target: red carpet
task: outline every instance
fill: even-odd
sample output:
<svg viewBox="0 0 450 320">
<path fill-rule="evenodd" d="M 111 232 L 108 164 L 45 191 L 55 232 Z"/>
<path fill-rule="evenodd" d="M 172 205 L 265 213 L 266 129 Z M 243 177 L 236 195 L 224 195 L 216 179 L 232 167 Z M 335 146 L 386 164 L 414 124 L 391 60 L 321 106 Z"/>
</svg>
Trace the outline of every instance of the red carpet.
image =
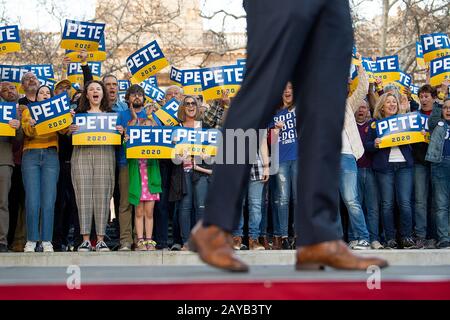
<svg viewBox="0 0 450 320">
<path fill-rule="evenodd" d="M 414 300 L 418 299 L 433 300 L 450 300 L 450 281 L 420 282 L 408 282 L 390 281 L 382 282 L 380 290 L 369 290 L 364 282 L 266 282 L 204 283 L 148 284 L 92 285 L 81 286 L 81 290 L 70 290 L 60 285 L 36 285 L 0 286 L 0 300 L 89 300 L 93 299 L 120 300 L 337 300 L 396 300 L 401 299 Z"/>
</svg>

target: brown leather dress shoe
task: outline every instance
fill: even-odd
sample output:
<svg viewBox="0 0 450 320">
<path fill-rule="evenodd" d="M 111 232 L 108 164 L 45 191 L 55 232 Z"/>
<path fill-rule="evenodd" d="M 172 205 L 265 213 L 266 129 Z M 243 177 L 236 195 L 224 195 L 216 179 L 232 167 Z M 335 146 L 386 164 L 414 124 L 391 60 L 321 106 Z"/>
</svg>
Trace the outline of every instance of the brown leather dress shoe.
<svg viewBox="0 0 450 320">
<path fill-rule="evenodd" d="M 389 266 L 386 260 L 373 257 L 363 257 L 353 254 L 344 242 L 340 240 L 332 241 L 324 242 L 313 245 L 300 247 L 297 251 L 297 256 L 296 269 L 299 270 L 324 269 L 325 266 L 329 266 L 337 269 L 354 270 L 367 270 L 368 267 L 373 266 L 377 266 L 381 268 Z"/>
<path fill-rule="evenodd" d="M 213 225 L 207 227 L 203 226 L 202 221 L 199 221 L 192 231 L 189 241 L 189 247 L 192 251 L 197 252 L 202 261 L 214 267 L 234 272 L 247 272 L 249 268 L 246 264 L 239 259 L 235 254 L 233 248 L 233 240 L 231 235 L 218 227 Z"/>
</svg>

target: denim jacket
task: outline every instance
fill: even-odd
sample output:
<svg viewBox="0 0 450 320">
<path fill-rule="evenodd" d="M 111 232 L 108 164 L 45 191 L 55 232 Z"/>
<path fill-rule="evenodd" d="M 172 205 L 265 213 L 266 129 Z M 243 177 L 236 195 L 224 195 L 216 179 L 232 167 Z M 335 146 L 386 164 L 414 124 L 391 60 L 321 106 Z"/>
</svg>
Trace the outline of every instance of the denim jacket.
<svg viewBox="0 0 450 320">
<path fill-rule="evenodd" d="M 425 159 L 430 162 L 436 163 L 440 163 L 443 158 L 443 151 L 445 139 L 446 134 L 449 127 L 448 123 L 442 118 L 442 105 L 436 103 L 433 107 L 432 113 L 428 121 L 429 128 L 431 132 L 431 137 L 427 153 Z"/>
</svg>

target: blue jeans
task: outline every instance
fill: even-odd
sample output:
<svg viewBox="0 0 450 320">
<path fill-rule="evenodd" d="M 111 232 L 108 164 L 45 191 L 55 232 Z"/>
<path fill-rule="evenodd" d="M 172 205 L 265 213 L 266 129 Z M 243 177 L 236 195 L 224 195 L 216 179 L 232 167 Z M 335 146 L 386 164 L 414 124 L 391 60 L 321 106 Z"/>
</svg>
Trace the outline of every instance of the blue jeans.
<svg viewBox="0 0 450 320">
<path fill-rule="evenodd" d="M 54 210 L 56 198 L 58 177 L 60 169 L 58 155 L 56 148 L 50 148 L 48 149 L 36 149 L 26 150 L 23 155 L 22 162 L 22 175 L 26 196 L 25 202 L 26 208 L 27 241 L 52 241 L 54 220 Z"/>
<path fill-rule="evenodd" d="M 207 193 L 208 191 L 209 181 L 208 176 L 201 175 L 198 179 L 194 184 L 195 209 L 195 222 L 197 222 L 203 218 L 205 209 Z"/>
<path fill-rule="evenodd" d="M 263 192 L 262 207 L 262 211 L 261 209 L 262 214 L 260 226 L 260 237 L 264 237 L 268 236 L 268 216 L 269 196 L 269 188 L 270 180 L 269 183 L 264 184 Z"/>
<path fill-rule="evenodd" d="M 291 196 L 291 189 L 294 202 L 294 213 L 297 206 L 297 187 L 298 165 L 297 159 L 280 163 L 279 167 L 279 171 L 275 177 L 275 192 L 274 203 L 276 207 L 276 211 L 273 216 L 274 236 L 288 237 L 289 211 L 289 207 Z"/>
<path fill-rule="evenodd" d="M 414 169 L 414 189 L 415 203 L 414 207 L 415 213 L 415 232 L 416 236 L 425 239 L 427 234 L 427 224 L 428 200 L 430 177 L 430 168 L 421 164 L 415 164 Z"/>
<path fill-rule="evenodd" d="M 264 187 L 264 183 L 260 181 L 250 181 L 249 184 L 247 193 L 248 195 L 249 221 L 249 238 L 253 239 L 257 239 L 261 235 L 260 231 L 260 227 L 262 219 L 262 214 L 263 206 L 265 202 L 263 195 Z M 243 235 L 244 220 L 243 213 L 245 200 L 243 202 L 242 210 L 239 223 L 237 229 L 232 232 L 233 236 L 238 236 L 242 237 Z"/>
<path fill-rule="evenodd" d="M 194 202 L 193 201 L 194 193 L 192 179 L 193 172 L 189 171 L 184 173 L 184 177 L 186 186 L 186 192 L 183 197 L 178 204 L 178 218 L 181 236 L 183 244 L 188 242 L 191 229 L 191 218 L 193 206 Z"/>
<path fill-rule="evenodd" d="M 378 188 L 373 170 L 370 168 L 358 168 L 358 193 L 361 205 L 365 210 L 365 218 L 371 242 L 374 241 L 380 241 L 379 230 L 380 217 L 379 210 L 379 195 Z"/>
<path fill-rule="evenodd" d="M 443 159 L 441 163 L 432 163 L 431 168 L 432 192 L 434 209 L 438 240 L 439 242 L 450 241 L 449 232 L 450 198 L 450 156 Z"/>
<path fill-rule="evenodd" d="M 381 202 L 382 220 L 386 238 L 387 241 L 396 239 L 396 232 L 394 220 L 394 195 L 396 196 L 398 205 L 400 212 L 400 236 L 403 238 L 412 236 L 412 202 L 411 197 L 413 190 L 413 168 L 408 166 L 405 161 L 401 163 L 389 163 L 389 168 L 381 172 L 376 172 L 376 176 L 380 192 Z"/>
<path fill-rule="evenodd" d="M 347 154 L 341 154 L 341 164 L 340 187 L 340 193 L 348 211 L 352 234 L 351 236 L 356 240 L 364 240 L 369 241 L 369 232 L 368 232 L 364 215 L 359 199 L 358 192 L 358 173 L 355 156 Z"/>
</svg>

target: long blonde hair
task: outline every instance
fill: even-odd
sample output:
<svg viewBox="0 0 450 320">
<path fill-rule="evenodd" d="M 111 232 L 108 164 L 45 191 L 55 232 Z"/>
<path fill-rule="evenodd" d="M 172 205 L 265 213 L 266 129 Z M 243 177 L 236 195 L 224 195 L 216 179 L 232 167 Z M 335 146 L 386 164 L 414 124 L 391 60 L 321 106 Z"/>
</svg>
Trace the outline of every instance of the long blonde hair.
<svg viewBox="0 0 450 320">
<path fill-rule="evenodd" d="M 388 97 L 394 97 L 394 98 L 397 103 L 397 110 L 396 114 L 399 114 L 400 110 L 400 103 L 397 97 L 394 93 L 384 93 L 379 99 L 374 109 L 373 118 L 377 119 L 379 120 L 384 118 L 384 112 L 383 108 L 386 101 Z"/>
</svg>

